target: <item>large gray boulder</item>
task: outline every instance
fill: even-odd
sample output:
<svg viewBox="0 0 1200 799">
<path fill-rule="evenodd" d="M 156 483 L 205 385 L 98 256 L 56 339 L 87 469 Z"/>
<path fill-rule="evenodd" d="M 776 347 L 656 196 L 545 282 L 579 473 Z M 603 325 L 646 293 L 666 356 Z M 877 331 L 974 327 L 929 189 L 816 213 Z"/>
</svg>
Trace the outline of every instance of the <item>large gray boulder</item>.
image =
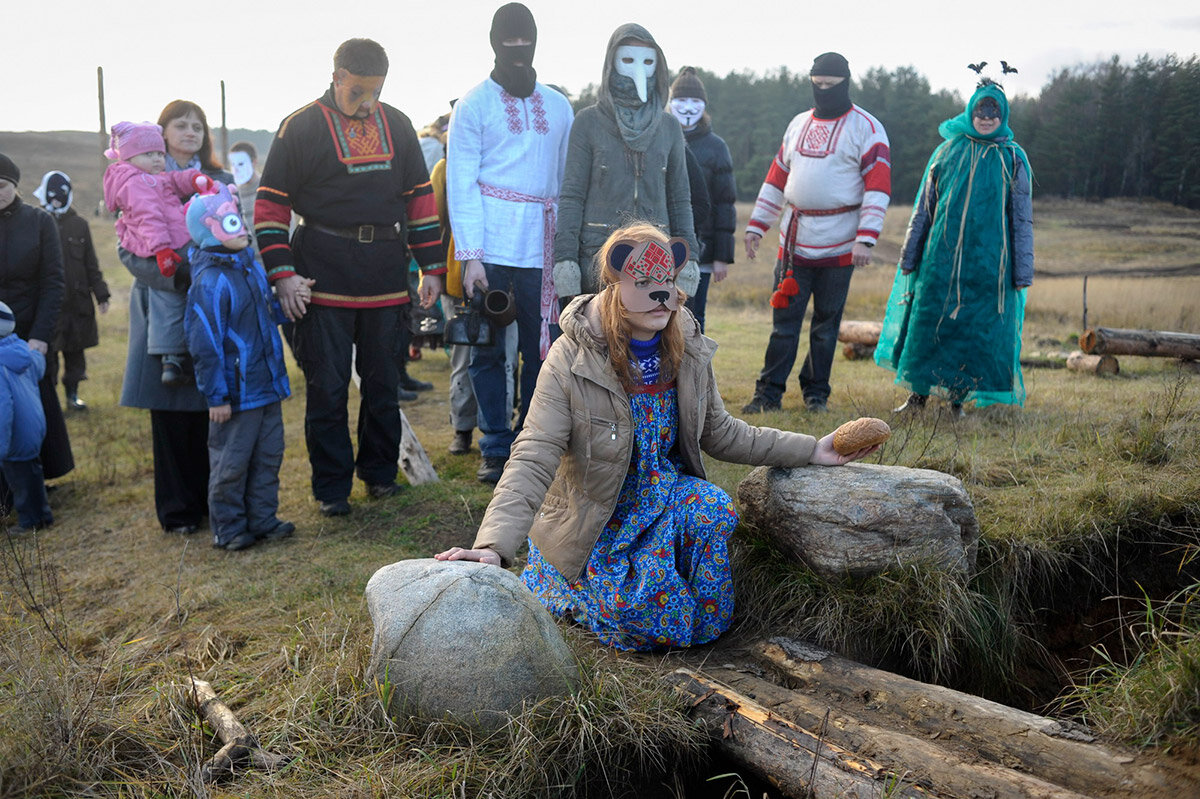
<svg viewBox="0 0 1200 799">
<path fill-rule="evenodd" d="M 793 469 L 760 467 L 751 472 L 738 487 L 743 520 L 817 573 L 827 576 L 869 576 L 912 561 L 931 562 L 945 569 L 965 573 L 974 567 L 979 529 L 970 499 L 958 478 L 937 471 L 856 463 L 838 467 L 809 466 Z"/>
<path fill-rule="evenodd" d="M 446 718 L 486 730 L 504 725 L 510 713 L 519 710 L 523 702 L 572 692 L 579 684 L 578 666 L 551 616 L 517 577 L 503 569 L 485 564 L 418 559 L 399 562 L 380 568 L 370 579 L 364 592 L 375 629 L 367 678 L 389 689 L 389 712 L 396 716 L 412 715 L 430 719 Z"/>
</svg>

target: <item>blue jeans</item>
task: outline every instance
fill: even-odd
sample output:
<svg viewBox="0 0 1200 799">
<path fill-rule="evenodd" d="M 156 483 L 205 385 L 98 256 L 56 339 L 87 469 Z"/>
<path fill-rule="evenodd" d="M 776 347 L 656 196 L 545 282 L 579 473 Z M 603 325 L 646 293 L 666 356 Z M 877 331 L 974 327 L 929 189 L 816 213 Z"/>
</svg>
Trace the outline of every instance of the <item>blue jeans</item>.
<svg viewBox="0 0 1200 799">
<path fill-rule="evenodd" d="M 506 266 L 484 263 L 489 289 L 507 291 L 513 293 L 517 310 L 518 350 L 521 358 L 520 377 L 520 411 L 516 426 L 512 424 L 512 405 L 507 392 L 505 330 L 498 330 L 491 347 L 472 347 L 469 371 L 478 407 L 478 425 L 482 435 L 479 442 L 481 454 L 485 457 L 507 458 L 513 442 L 525 419 L 541 365 L 540 343 L 542 269 Z M 556 335 L 557 329 L 552 327 L 551 336 Z"/>
<path fill-rule="evenodd" d="M 755 396 L 777 405 L 781 400 L 797 354 L 800 334 L 810 296 L 814 302 L 809 341 L 809 351 L 799 372 L 799 381 L 805 402 L 826 402 L 831 391 L 829 382 L 841 319 L 853 271 L 853 266 L 841 267 L 793 267 L 793 276 L 799 286 L 799 293 L 790 298 L 787 308 L 773 309 L 773 327 L 765 355 L 763 368 L 756 383 Z M 775 286 L 781 279 L 782 265 L 776 264 Z"/>
</svg>

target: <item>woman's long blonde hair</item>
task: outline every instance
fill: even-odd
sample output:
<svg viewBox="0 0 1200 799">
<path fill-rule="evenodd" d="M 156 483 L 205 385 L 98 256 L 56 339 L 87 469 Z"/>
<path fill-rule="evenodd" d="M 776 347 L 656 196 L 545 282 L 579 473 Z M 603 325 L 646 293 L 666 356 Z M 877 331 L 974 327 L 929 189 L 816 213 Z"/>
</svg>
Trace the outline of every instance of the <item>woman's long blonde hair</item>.
<svg viewBox="0 0 1200 799">
<path fill-rule="evenodd" d="M 598 296 L 602 328 L 608 347 L 610 362 L 621 384 L 627 389 L 642 385 L 641 371 L 634 361 L 630 347 L 631 331 L 626 310 L 621 300 L 619 288 L 620 273 L 610 265 L 609 258 L 612 250 L 618 242 L 627 241 L 638 243 L 653 241 L 670 250 L 668 237 L 650 223 L 634 223 L 614 231 L 596 255 L 596 263 L 602 288 Z M 660 350 L 660 382 L 665 383 L 677 378 L 684 351 L 684 340 L 679 318 L 679 310 L 671 314 L 667 326 L 661 331 Z M 681 297 L 680 306 L 685 301 L 687 297 Z"/>
</svg>

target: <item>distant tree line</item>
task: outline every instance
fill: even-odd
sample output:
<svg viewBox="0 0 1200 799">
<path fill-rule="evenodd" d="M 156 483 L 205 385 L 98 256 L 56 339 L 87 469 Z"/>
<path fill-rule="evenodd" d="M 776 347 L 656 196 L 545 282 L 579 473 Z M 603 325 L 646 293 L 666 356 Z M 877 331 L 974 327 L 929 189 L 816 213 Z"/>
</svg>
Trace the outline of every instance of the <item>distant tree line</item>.
<svg viewBox="0 0 1200 799">
<path fill-rule="evenodd" d="M 1200 63 L 1194 55 L 1184 61 L 1173 55 L 1156 60 L 1143 55 L 1132 66 L 1115 57 L 1105 62 L 1063 69 L 1054 75 L 1037 98 L 1011 97 L 1011 127 L 1031 158 L 1037 194 L 1092 199 L 1120 196 L 1152 197 L 1200 209 Z M 728 143 L 733 159 L 740 200 L 753 200 L 792 116 L 812 106 L 812 96 L 807 74 L 781 68 L 762 74 L 735 71 L 721 77 L 697 67 L 705 85 L 714 130 Z M 962 111 L 965 100 L 958 92 L 932 91 L 928 80 L 911 65 L 894 69 L 872 68 L 856 79 L 850 97 L 881 120 L 890 137 L 893 172 L 893 199 L 911 203 L 930 153 L 942 141 L 936 130 L 940 122 Z M 588 86 L 575 101 L 577 110 L 595 101 L 595 86 Z"/>
</svg>

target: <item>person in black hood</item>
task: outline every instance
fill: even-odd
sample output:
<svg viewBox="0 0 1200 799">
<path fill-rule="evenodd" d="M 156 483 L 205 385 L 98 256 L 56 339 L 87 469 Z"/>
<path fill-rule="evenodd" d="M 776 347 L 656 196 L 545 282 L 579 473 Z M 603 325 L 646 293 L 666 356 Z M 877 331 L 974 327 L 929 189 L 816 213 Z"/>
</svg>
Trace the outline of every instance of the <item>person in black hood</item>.
<svg viewBox="0 0 1200 799">
<path fill-rule="evenodd" d="M 513 2 L 500 7 L 495 13 L 490 34 L 490 42 L 495 55 L 495 65 L 490 77 L 512 96 L 519 98 L 529 97 L 535 91 L 536 73 L 532 65 L 537 39 L 537 29 L 532 13 L 521 3 Z"/>
<path fill-rule="evenodd" d="M 816 57 L 810 75 L 814 100 L 815 116 L 820 119 L 836 119 L 850 110 L 852 106 L 849 94 L 850 72 L 847 60 L 841 54 L 829 52 Z"/>
</svg>

